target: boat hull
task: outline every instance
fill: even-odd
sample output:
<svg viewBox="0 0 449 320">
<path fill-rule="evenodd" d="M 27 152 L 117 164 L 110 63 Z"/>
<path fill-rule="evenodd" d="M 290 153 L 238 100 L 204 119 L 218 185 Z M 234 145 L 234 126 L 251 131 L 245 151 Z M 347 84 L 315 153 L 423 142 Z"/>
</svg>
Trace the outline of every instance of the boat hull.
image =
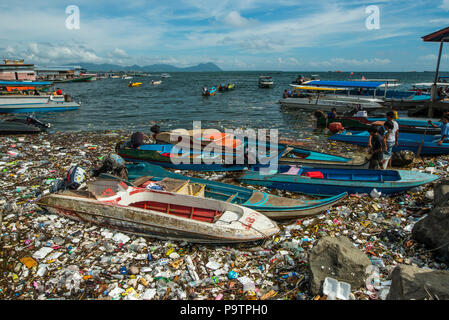
<svg viewBox="0 0 449 320">
<path fill-rule="evenodd" d="M 410 133 L 399 132 L 398 138 L 398 145 L 393 147 L 393 152 L 396 152 L 404 150 L 409 150 L 417 154 L 419 148 L 423 139 L 423 135 Z M 339 141 L 362 146 L 367 147 L 369 134 L 366 132 L 354 131 L 347 131 L 343 133 L 332 135 L 329 140 Z M 428 135 L 425 135 L 421 150 L 421 155 L 434 155 L 449 154 L 449 143 L 444 143 L 440 146 L 434 141 L 438 139 L 438 136 Z M 347 132 L 352 134 L 347 136 Z"/>
<path fill-rule="evenodd" d="M 239 181 L 249 184 L 263 186 L 273 189 L 284 190 L 312 195 L 330 196 L 346 192 L 349 194 L 362 193 L 369 193 L 374 189 L 388 195 L 393 194 L 400 193 L 421 185 L 432 182 L 439 178 L 438 176 L 416 172 L 403 170 L 396 170 L 400 180 L 394 181 L 368 181 L 381 177 L 390 174 L 394 174 L 395 171 L 375 170 L 358 170 L 320 169 L 316 168 L 317 171 L 324 172 L 325 177 L 332 175 L 339 178 L 333 178 L 315 179 L 297 174 L 293 175 L 285 174 L 261 175 L 256 171 L 246 171 L 239 177 Z M 357 180 L 351 180 L 351 176 L 357 175 Z M 307 168 L 302 168 L 310 172 Z"/>
<path fill-rule="evenodd" d="M 281 107 L 296 109 L 300 109 L 312 111 L 321 110 L 328 112 L 335 108 L 340 113 L 349 111 L 354 109 L 360 106 L 364 109 L 376 109 L 383 108 L 382 105 L 376 102 L 351 101 L 347 101 L 335 99 L 326 99 L 320 98 L 317 102 L 316 98 L 285 98 L 279 100 Z"/>
<path fill-rule="evenodd" d="M 24 113 L 45 112 L 49 112 L 66 111 L 75 110 L 79 109 L 80 105 L 74 102 L 65 102 L 61 103 L 46 103 L 30 104 L 8 105 L 0 105 L 0 113 Z"/>
<path fill-rule="evenodd" d="M 169 240 L 186 241 L 196 243 L 210 243 L 216 244 L 249 242 L 261 240 L 276 234 L 279 230 L 275 223 L 257 212 L 250 209 L 224 203 L 219 205 L 224 206 L 224 210 L 237 208 L 241 210 L 241 214 L 228 224 L 215 222 L 211 223 L 195 220 L 161 212 L 135 207 L 126 206 L 100 201 L 94 199 L 60 194 L 54 194 L 43 197 L 38 201 L 38 205 L 45 208 L 50 212 L 58 214 L 71 219 L 112 228 L 135 235 Z M 161 192 L 159 197 L 176 197 L 176 195 Z M 190 198 L 200 203 L 200 199 L 194 197 L 184 196 L 185 199 Z M 263 230 L 257 232 L 256 226 Z M 210 202 L 214 200 L 201 200 Z"/>
<path fill-rule="evenodd" d="M 260 212 L 274 220 L 280 220 L 297 218 L 303 216 L 309 216 L 317 214 L 325 210 L 334 205 L 344 198 L 348 194 L 342 193 L 331 198 L 316 200 L 299 200 L 286 198 L 273 195 L 238 186 L 198 178 L 188 177 L 167 171 L 158 166 L 147 164 L 127 164 L 129 180 L 135 180 L 143 176 L 151 176 L 153 180 L 161 180 L 165 178 L 169 178 L 181 180 L 186 180 L 192 183 L 197 183 L 205 186 L 205 196 L 211 198 L 218 200 L 225 201 L 232 197 L 231 203 L 236 203 Z"/>
</svg>

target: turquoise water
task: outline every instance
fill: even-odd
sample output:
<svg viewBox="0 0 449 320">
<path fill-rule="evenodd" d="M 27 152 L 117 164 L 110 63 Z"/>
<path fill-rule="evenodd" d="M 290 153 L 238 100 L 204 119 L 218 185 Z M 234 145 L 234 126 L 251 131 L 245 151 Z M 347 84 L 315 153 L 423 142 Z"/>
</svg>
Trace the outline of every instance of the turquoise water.
<svg viewBox="0 0 449 320">
<path fill-rule="evenodd" d="M 349 73 L 323 72 L 189 72 L 170 73 L 171 78 L 162 79 L 162 85 L 150 85 L 151 80 L 161 80 L 160 73 L 146 77 L 135 77 L 132 81 L 144 83 L 139 87 L 127 87 L 130 80 L 116 79 L 104 79 L 91 82 L 56 84 L 62 89 L 72 95 L 74 101 L 82 101 L 80 110 L 55 113 L 37 114 L 38 118 L 50 122 L 55 130 L 68 131 L 89 131 L 122 129 L 132 131 L 141 130 L 148 132 L 150 126 L 157 122 L 163 130 L 179 128 L 192 129 L 192 121 L 202 121 L 202 128 L 212 127 L 218 129 L 231 128 L 278 129 L 281 135 L 297 138 L 313 131 L 313 116 L 310 112 L 290 111 L 282 109 L 278 103 L 283 92 L 300 73 L 307 77 L 313 74 L 318 74 L 321 80 L 350 80 Z M 398 79 L 402 82 L 401 90 L 407 90 L 415 83 L 433 81 L 433 72 L 385 73 L 366 73 L 357 73 L 351 78 L 360 79 L 363 75 L 367 79 Z M 222 93 L 217 91 L 216 96 L 202 97 L 201 91 L 204 86 L 218 86 L 221 83 L 235 83 L 237 87 L 232 91 Z M 271 75 L 275 82 L 275 87 L 268 89 L 258 88 L 258 75 Z"/>
</svg>

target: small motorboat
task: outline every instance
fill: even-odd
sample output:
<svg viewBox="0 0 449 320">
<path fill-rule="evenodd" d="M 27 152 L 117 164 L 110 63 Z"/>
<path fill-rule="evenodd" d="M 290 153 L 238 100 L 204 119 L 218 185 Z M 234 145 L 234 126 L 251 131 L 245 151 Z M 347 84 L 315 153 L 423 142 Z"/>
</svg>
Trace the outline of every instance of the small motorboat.
<svg viewBox="0 0 449 320">
<path fill-rule="evenodd" d="M 162 83 L 162 81 L 161 80 L 157 81 L 152 80 L 150 83 L 152 85 L 158 85 Z"/>
<path fill-rule="evenodd" d="M 260 76 L 259 79 L 258 84 L 260 88 L 272 88 L 274 85 L 274 81 L 271 76 Z"/>
<path fill-rule="evenodd" d="M 45 208 L 50 212 L 75 220 L 109 227 L 140 236 L 152 237 L 167 240 L 186 241 L 196 243 L 233 243 L 250 242 L 269 238 L 279 232 L 277 224 L 262 214 L 249 208 L 223 201 L 143 188 L 134 187 L 122 181 L 113 179 L 100 179 L 88 184 L 88 191 L 66 190 L 44 196 L 37 201 L 38 205 Z"/>
<path fill-rule="evenodd" d="M 167 191 L 177 193 L 186 194 L 220 200 L 244 206 L 262 213 L 273 220 L 293 219 L 298 217 L 315 215 L 325 210 L 334 205 L 344 198 L 348 194 L 344 193 L 328 198 L 313 200 L 304 200 L 282 197 L 234 185 L 204 179 L 189 177 L 167 171 L 159 166 L 152 165 L 148 163 L 140 163 L 136 164 L 127 164 L 128 176 L 135 186 L 144 187 L 149 187 L 149 183 L 153 183 Z"/>
<path fill-rule="evenodd" d="M 202 93 L 203 96 L 211 96 L 215 95 L 216 91 L 217 91 L 216 87 L 212 87 L 209 89 L 206 87 L 204 87 Z"/>
<path fill-rule="evenodd" d="M 295 166 L 284 166 L 278 166 L 278 170 L 268 175 L 260 175 L 258 168 L 254 168 L 244 171 L 238 179 L 242 182 L 253 185 L 263 186 L 274 189 L 286 190 L 296 192 L 313 195 L 327 196 L 340 194 L 343 192 L 350 194 L 360 193 L 358 194 L 369 193 L 374 189 L 384 194 L 394 194 L 403 192 L 415 187 L 429 183 L 439 179 L 439 176 L 416 171 L 400 170 L 368 170 L 320 168 L 314 168 Z"/>
<path fill-rule="evenodd" d="M 130 82 L 128 85 L 128 87 L 138 87 L 142 85 L 142 83 L 140 82 Z"/>
<path fill-rule="evenodd" d="M 164 73 L 162 75 L 161 73 L 161 78 L 170 78 L 171 76 L 171 75 Z"/>
</svg>

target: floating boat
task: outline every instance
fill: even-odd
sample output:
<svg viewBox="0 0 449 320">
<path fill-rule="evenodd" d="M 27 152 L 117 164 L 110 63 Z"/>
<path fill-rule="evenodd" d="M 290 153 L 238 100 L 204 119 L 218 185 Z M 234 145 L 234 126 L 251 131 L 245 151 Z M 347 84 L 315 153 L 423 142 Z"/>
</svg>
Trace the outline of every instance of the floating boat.
<svg viewBox="0 0 449 320">
<path fill-rule="evenodd" d="M 347 194 L 343 193 L 333 197 L 316 200 L 303 200 L 281 197 L 243 187 L 204 179 L 189 177 L 167 171 L 161 167 L 145 163 L 127 164 L 128 174 L 129 179 L 138 187 L 146 187 L 149 182 L 162 182 L 158 185 L 164 186 L 164 190 L 171 192 L 186 194 L 210 198 L 244 206 L 260 212 L 274 220 L 290 219 L 302 216 L 308 216 L 317 214 L 329 208 L 344 198 Z"/>
<path fill-rule="evenodd" d="M 180 148 L 171 144 L 157 144 L 141 145 L 136 149 L 125 147 L 123 143 L 119 143 L 116 148 L 116 153 L 129 162 L 147 162 L 164 167 L 183 170 L 204 171 L 239 171 L 255 165 L 260 166 L 260 164 L 249 164 L 246 160 L 243 153 L 239 156 L 236 152 L 231 153 L 219 152 L 215 153 L 213 149 L 209 152 L 187 148 Z M 280 157 L 285 150 L 280 149 L 271 157 Z M 270 161 L 269 156 L 266 161 Z M 241 160 L 242 163 L 237 163 Z"/>
<path fill-rule="evenodd" d="M 39 133 L 46 130 L 50 127 L 50 124 L 42 122 L 32 117 L 28 116 L 24 119 L 20 118 L 6 119 L 0 122 L 0 134 L 30 134 Z"/>
<path fill-rule="evenodd" d="M 47 90 L 53 84 L 50 82 L 12 81 L 0 81 L 0 88 L 13 87 L 18 88 L 31 87 L 40 88 L 31 95 L 26 95 L 10 93 L 0 94 L 0 113 L 22 113 L 45 112 L 75 110 L 79 108 L 80 104 L 72 101 L 72 97 L 68 94 L 62 95 L 56 95 L 43 93 L 42 90 Z"/>
<path fill-rule="evenodd" d="M 249 208 L 222 201 L 133 187 L 128 185 L 122 181 L 101 179 L 88 184 L 88 191 L 72 191 L 68 190 L 45 196 L 38 200 L 38 205 L 45 208 L 50 212 L 79 221 L 115 228 L 121 231 L 141 236 L 153 237 L 165 240 L 175 240 L 199 243 L 231 243 L 250 242 L 268 238 L 279 232 L 278 225 L 262 214 Z"/>
<path fill-rule="evenodd" d="M 142 85 L 142 83 L 140 82 L 132 82 L 134 83 L 130 83 L 129 82 L 128 87 L 137 87 Z"/>
<path fill-rule="evenodd" d="M 417 154 L 419 147 L 420 146 L 424 136 L 424 141 L 422 145 L 421 154 L 424 155 L 434 155 L 449 154 L 449 142 L 444 142 L 441 146 L 437 144 L 439 137 L 438 135 L 427 135 L 410 133 L 406 133 L 399 131 L 398 138 L 398 145 L 393 147 L 392 151 L 397 152 L 403 150 L 409 150 Z M 369 133 L 366 131 L 351 131 L 347 130 L 329 137 L 329 140 L 339 141 L 362 146 L 367 147 L 368 143 Z"/>
<path fill-rule="evenodd" d="M 274 81 L 271 76 L 259 76 L 258 84 L 259 88 L 272 88 L 274 85 Z"/>
<path fill-rule="evenodd" d="M 52 81 L 55 83 L 64 83 L 81 82 L 89 82 L 93 80 L 94 76 L 90 75 L 86 75 L 88 76 L 81 76 L 76 78 L 68 79 L 56 79 Z"/>
<path fill-rule="evenodd" d="M 374 189 L 385 194 L 393 194 L 403 192 L 415 187 L 432 182 L 438 179 L 438 176 L 415 171 L 399 170 L 359 170 L 337 169 L 313 168 L 294 166 L 279 166 L 278 170 L 274 173 L 270 175 L 260 175 L 257 168 L 245 171 L 241 175 L 238 180 L 247 184 L 263 186 L 274 189 L 286 190 L 294 192 L 298 192 L 306 194 L 327 196 L 341 194 L 341 192 L 347 192 L 348 194 L 363 193 L 369 193 Z"/>
<path fill-rule="evenodd" d="M 153 85 L 158 85 L 162 83 L 162 81 L 160 80 L 158 81 L 151 81 L 150 84 Z"/>
<path fill-rule="evenodd" d="M 171 76 L 171 75 L 164 73 L 162 75 L 161 73 L 161 78 L 170 78 Z"/>
<path fill-rule="evenodd" d="M 203 96 L 211 96 L 215 95 L 216 91 L 217 91 L 216 87 L 211 87 L 210 89 L 206 88 L 203 88 L 202 95 Z"/>
<path fill-rule="evenodd" d="M 357 108 L 361 108 L 366 110 L 383 108 L 383 100 L 373 95 L 373 97 L 364 96 L 348 95 L 343 94 L 354 88 L 362 89 L 365 88 L 376 88 L 382 85 L 382 82 L 366 82 L 344 81 L 309 81 L 302 85 L 289 85 L 294 88 L 292 97 L 284 98 L 278 100 L 282 107 L 316 111 L 316 110 L 331 111 L 334 107 L 339 112 L 346 112 Z M 340 91 L 342 94 L 338 94 Z"/>
</svg>

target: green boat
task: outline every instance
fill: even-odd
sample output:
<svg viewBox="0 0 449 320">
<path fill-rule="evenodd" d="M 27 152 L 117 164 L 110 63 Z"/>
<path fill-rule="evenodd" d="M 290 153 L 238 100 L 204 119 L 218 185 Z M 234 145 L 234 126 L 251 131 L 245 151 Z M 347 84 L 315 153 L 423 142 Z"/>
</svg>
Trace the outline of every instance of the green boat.
<svg viewBox="0 0 449 320">
<path fill-rule="evenodd" d="M 335 204 L 347 196 L 345 192 L 339 194 L 331 197 L 314 200 L 306 200 L 286 198 L 238 186 L 204 179 L 189 177 L 167 171 L 159 166 L 152 165 L 148 163 L 140 163 L 136 164 L 127 164 L 128 174 L 128 178 L 136 186 L 143 186 L 150 181 L 160 181 L 162 185 L 169 188 L 169 192 L 188 194 L 197 196 L 201 192 L 204 197 L 228 202 L 244 206 L 262 213 L 273 220 L 294 219 L 303 216 L 308 216 L 318 214 Z M 185 193 L 187 189 L 195 190 L 192 192 Z M 185 184 L 191 183 L 190 188 Z"/>
</svg>

